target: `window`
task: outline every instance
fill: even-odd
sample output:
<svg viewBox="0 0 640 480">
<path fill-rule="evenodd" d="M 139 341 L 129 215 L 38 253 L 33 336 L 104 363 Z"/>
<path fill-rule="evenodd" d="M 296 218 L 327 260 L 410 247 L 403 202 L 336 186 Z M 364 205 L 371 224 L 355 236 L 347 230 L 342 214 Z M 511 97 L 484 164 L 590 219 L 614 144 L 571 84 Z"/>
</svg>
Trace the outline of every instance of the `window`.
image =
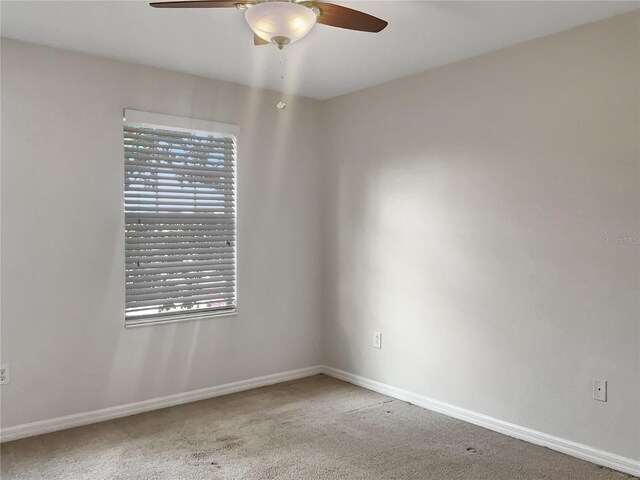
<svg viewBox="0 0 640 480">
<path fill-rule="evenodd" d="M 129 110 L 125 110 L 124 129 L 124 150 L 125 269 L 126 285 L 125 326 L 183 320 L 206 316 L 234 313 L 236 306 L 236 147 L 237 127 L 229 125 Z"/>
</svg>

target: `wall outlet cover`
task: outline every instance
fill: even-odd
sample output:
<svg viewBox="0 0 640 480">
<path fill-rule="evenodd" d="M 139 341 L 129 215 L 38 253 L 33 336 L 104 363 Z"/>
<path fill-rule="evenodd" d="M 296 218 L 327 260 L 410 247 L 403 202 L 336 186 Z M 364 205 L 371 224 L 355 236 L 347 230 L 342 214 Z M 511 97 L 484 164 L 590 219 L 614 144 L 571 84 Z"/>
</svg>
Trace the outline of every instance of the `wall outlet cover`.
<svg viewBox="0 0 640 480">
<path fill-rule="evenodd" d="M 381 343 L 381 332 L 378 332 L 374 331 L 373 334 L 373 347 L 379 349 L 381 349 L 382 348 Z"/>
<path fill-rule="evenodd" d="M 598 401 L 607 402 L 607 380 L 602 380 L 594 379 L 593 384 L 593 399 Z"/>
<path fill-rule="evenodd" d="M 10 368 L 9 364 L 4 364 L 0 366 L 0 385 L 2 385 L 10 383 Z"/>
</svg>

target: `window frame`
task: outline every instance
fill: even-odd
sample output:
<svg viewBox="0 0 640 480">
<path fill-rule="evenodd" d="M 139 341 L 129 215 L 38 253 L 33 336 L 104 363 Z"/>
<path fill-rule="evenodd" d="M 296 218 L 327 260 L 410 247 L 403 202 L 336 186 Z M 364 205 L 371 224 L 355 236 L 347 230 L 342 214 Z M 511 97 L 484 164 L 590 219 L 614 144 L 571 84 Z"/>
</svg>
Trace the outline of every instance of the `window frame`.
<svg viewBox="0 0 640 480">
<path fill-rule="evenodd" d="M 233 138 L 235 143 L 235 160 L 236 169 L 234 177 L 234 190 L 233 197 L 235 208 L 234 242 L 235 246 L 234 258 L 235 292 L 234 299 L 235 303 L 234 308 L 222 311 L 209 310 L 205 311 L 189 311 L 159 316 L 142 316 L 138 319 L 126 318 L 126 304 L 124 310 L 124 324 L 125 328 L 172 323 L 220 317 L 236 316 L 238 312 L 238 207 L 237 201 L 238 191 L 238 174 L 237 170 L 238 156 L 238 140 L 240 129 L 238 125 L 210 121 L 172 115 L 155 113 L 130 109 L 124 109 L 122 127 L 122 164 L 124 178 L 124 167 L 126 163 L 124 147 L 124 126 L 166 129 L 184 133 L 212 134 L 221 135 Z M 126 187 L 123 181 L 122 207 L 123 221 L 125 217 L 125 198 Z M 126 221 L 124 221 L 122 235 L 123 245 L 126 240 Z M 122 269 L 125 276 L 125 298 L 126 296 L 126 267 Z M 126 253 L 126 244 L 123 249 Z M 126 261 L 126 255 L 122 257 Z"/>
</svg>

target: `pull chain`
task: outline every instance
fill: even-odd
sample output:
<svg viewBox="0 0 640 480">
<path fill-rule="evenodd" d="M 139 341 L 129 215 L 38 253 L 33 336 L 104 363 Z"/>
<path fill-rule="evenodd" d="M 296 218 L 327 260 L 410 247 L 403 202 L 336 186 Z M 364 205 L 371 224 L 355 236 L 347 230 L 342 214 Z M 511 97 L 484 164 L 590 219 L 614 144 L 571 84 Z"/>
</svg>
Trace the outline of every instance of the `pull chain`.
<svg viewBox="0 0 640 480">
<path fill-rule="evenodd" d="M 281 85 L 281 96 L 284 96 L 284 77 L 285 73 L 284 58 L 284 53 L 283 49 L 279 48 L 278 50 L 280 67 Z M 282 100 L 277 103 L 277 108 L 281 110 L 285 109 L 288 105 Z"/>
</svg>

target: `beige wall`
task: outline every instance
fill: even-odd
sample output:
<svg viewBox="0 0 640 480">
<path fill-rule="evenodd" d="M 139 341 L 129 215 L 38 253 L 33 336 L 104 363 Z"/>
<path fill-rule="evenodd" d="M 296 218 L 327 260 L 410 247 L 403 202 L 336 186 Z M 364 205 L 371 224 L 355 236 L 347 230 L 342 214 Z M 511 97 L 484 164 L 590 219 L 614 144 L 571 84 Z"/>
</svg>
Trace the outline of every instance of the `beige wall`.
<svg viewBox="0 0 640 480">
<path fill-rule="evenodd" d="M 637 11 L 328 101 L 326 107 L 327 221 L 325 243 L 326 343 L 329 365 L 458 406 L 635 459 L 640 459 L 640 384 L 639 245 L 606 243 L 606 238 L 639 237 L 639 19 Z M 592 401 L 591 385 L 594 378 L 609 380 L 609 402 Z M 372 331 L 383 332 L 383 350 L 372 349 Z"/>
<path fill-rule="evenodd" d="M 271 92 L 2 39 L 2 362 L 11 364 L 11 384 L 2 387 L 2 426 L 9 426 L 167 395 L 319 364 L 320 292 L 318 284 L 320 252 L 320 216 L 319 155 L 317 146 L 318 110 L 316 101 L 295 98 L 284 113 L 275 108 L 279 95 Z M 124 107 L 236 124 L 240 126 L 238 169 L 238 201 L 239 303 L 238 316 L 124 330 L 124 269 L 122 113 Z"/>
</svg>

